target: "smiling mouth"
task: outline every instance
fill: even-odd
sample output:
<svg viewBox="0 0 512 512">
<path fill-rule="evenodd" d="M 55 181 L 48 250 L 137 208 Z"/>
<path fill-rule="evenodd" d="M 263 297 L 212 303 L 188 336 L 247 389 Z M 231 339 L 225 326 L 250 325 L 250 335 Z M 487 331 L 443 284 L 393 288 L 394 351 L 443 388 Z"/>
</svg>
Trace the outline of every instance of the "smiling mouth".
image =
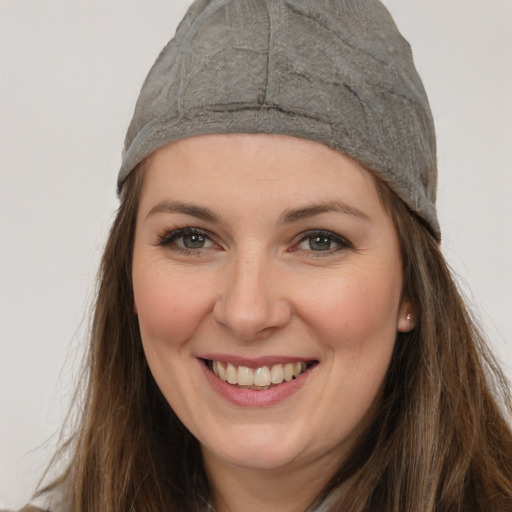
<svg viewBox="0 0 512 512">
<path fill-rule="evenodd" d="M 298 361 L 294 363 L 277 364 L 255 368 L 248 367 L 219 361 L 205 360 L 208 367 L 219 379 L 235 387 L 242 389 L 257 390 L 261 391 L 270 389 L 298 378 L 314 365 L 318 362 L 316 361 Z"/>
</svg>

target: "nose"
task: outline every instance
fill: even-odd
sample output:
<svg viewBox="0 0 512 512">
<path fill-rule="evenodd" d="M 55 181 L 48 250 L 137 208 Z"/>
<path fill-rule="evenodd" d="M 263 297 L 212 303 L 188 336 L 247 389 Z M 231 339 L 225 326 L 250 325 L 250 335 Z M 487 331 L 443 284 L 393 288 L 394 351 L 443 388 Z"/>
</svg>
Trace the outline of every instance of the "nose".
<svg viewBox="0 0 512 512">
<path fill-rule="evenodd" d="M 285 298 L 286 290 L 280 269 L 271 263 L 267 257 L 257 257 L 253 255 L 243 259 L 239 258 L 223 272 L 222 284 L 213 311 L 214 320 L 228 330 L 240 340 L 249 341 L 268 336 L 287 325 L 292 315 L 292 309 L 289 301 Z"/>
</svg>

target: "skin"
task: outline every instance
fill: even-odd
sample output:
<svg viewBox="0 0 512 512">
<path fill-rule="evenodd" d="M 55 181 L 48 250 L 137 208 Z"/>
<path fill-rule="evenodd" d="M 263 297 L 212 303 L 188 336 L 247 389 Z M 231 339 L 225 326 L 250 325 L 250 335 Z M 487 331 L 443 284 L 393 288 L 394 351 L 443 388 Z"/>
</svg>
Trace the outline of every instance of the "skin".
<svg viewBox="0 0 512 512">
<path fill-rule="evenodd" d="M 415 323 L 406 317 L 413 311 L 410 302 L 402 298 L 402 267 L 399 244 L 393 223 L 379 200 L 373 177 L 354 160 L 321 144 L 286 136 L 229 134 L 201 136 L 178 141 L 156 151 L 147 161 L 137 220 L 133 259 L 134 298 L 145 354 L 155 380 L 172 408 L 200 443 L 217 512 L 244 510 L 305 510 L 336 471 L 378 400 L 398 331 L 409 331 Z M 303 383 L 294 393 L 268 406 L 240 406 L 229 401 L 211 386 L 201 357 L 215 352 L 250 359 L 263 356 L 289 357 L 318 363 L 302 376 Z M 204 233 L 203 247 L 185 248 L 193 238 L 175 230 L 194 227 Z M 175 206 L 176 202 L 201 208 L 193 210 Z M 214 217 L 203 216 L 206 208 Z"/>
</svg>

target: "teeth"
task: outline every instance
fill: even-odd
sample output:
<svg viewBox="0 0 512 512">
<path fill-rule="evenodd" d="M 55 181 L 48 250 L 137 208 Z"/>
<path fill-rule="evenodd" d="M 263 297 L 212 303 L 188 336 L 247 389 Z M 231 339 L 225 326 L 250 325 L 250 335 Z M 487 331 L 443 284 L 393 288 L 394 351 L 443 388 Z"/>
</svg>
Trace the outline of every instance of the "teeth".
<svg viewBox="0 0 512 512">
<path fill-rule="evenodd" d="M 230 363 L 227 364 L 226 374 L 226 378 L 228 383 L 233 384 L 237 384 L 237 379 L 238 373 L 236 368 Z"/>
<path fill-rule="evenodd" d="M 282 364 L 277 364 L 272 367 L 270 374 L 271 372 L 271 382 L 274 384 L 280 384 L 284 379 L 284 369 Z"/>
<path fill-rule="evenodd" d="M 219 376 L 219 378 L 223 381 L 227 381 L 226 371 L 222 364 L 219 362 L 217 362 L 217 369 Z"/>
<path fill-rule="evenodd" d="M 288 381 L 292 380 L 294 372 L 294 365 L 291 363 L 287 363 L 289 364 L 284 365 L 284 378 L 287 382 Z"/>
<path fill-rule="evenodd" d="M 237 383 L 240 385 L 244 385 L 248 386 L 253 385 L 254 381 L 254 373 L 252 369 L 244 366 L 239 366 L 238 368 Z"/>
<path fill-rule="evenodd" d="M 298 377 L 307 370 L 308 366 L 307 362 L 301 362 L 281 364 L 276 364 L 271 367 L 265 366 L 254 369 L 244 366 L 237 367 L 230 363 L 225 363 L 218 361 L 211 361 L 210 366 L 213 373 L 223 381 L 227 381 L 230 384 L 239 386 L 245 389 L 255 389 L 264 390 L 275 385 L 281 384 L 284 381 L 289 381 Z"/>
<path fill-rule="evenodd" d="M 253 384 L 257 386 L 269 386 L 271 383 L 271 371 L 266 367 L 262 367 L 257 369 L 254 371 L 254 377 Z"/>
</svg>

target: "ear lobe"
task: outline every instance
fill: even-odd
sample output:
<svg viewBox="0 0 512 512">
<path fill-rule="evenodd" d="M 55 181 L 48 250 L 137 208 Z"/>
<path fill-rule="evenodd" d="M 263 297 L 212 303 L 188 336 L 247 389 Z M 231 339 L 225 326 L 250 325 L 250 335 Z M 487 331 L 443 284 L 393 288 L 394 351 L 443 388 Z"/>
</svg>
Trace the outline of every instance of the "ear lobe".
<svg viewBox="0 0 512 512">
<path fill-rule="evenodd" d="M 416 313 L 411 301 L 407 299 L 403 299 L 399 309 L 397 328 L 397 332 L 410 332 L 416 325 Z"/>
</svg>

